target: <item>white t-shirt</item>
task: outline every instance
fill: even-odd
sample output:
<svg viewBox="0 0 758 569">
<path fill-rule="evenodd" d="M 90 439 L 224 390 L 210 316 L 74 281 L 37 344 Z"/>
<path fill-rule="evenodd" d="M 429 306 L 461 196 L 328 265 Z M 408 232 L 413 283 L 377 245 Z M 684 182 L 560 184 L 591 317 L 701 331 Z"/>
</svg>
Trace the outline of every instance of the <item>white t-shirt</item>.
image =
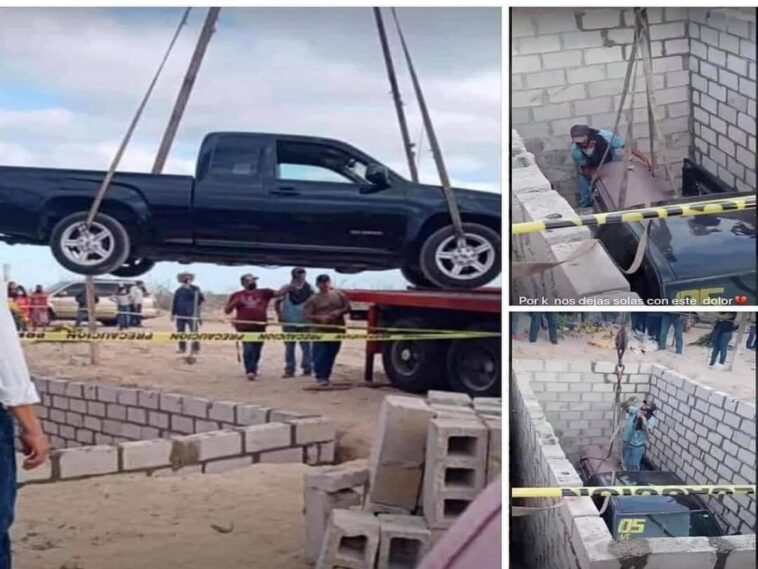
<svg viewBox="0 0 758 569">
<path fill-rule="evenodd" d="M 24 356 L 16 327 L 8 305 L 7 290 L 7 283 L 0 278 L 0 404 L 7 407 L 36 404 L 40 401 L 36 388 L 31 380 Z"/>
</svg>

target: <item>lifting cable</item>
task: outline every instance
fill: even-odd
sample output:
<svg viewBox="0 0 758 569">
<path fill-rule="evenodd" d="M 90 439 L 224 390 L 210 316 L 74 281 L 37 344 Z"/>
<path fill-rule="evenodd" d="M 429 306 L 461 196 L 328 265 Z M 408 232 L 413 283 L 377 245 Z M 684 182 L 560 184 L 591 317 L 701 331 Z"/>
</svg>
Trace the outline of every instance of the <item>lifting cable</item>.
<svg viewBox="0 0 758 569">
<path fill-rule="evenodd" d="M 124 152 L 139 121 L 146 105 L 161 74 L 170 54 L 174 47 L 180 33 L 187 21 L 191 8 L 186 8 L 162 60 L 140 104 L 124 137 L 100 186 L 96 193 L 84 224 L 88 231 L 97 214 L 103 199 L 111 183 Z"/>
<path fill-rule="evenodd" d="M 401 28 L 396 9 L 391 7 L 393 17 L 405 57 L 422 117 L 428 140 L 439 176 L 444 195 L 458 242 L 459 248 L 465 245 L 464 240 L 465 238 L 459 209 L 455 198 L 439 144 L 425 100 L 405 38 Z"/>
</svg>

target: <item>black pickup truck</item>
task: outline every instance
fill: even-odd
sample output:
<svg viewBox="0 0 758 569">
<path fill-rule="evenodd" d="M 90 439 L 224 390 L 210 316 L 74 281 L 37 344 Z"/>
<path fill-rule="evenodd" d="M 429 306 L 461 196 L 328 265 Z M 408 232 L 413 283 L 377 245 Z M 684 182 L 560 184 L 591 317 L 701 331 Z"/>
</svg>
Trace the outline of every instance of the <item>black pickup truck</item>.
<svg viewBox="0 0 758 569">
<path fill-rule="evenodd" d="M 627 276 L 632 290 L 645 299 L 688 300 L 697 304 L 707 304 L 715 299 L 731 299 L 745 296 L 748 304 L 756 304 L 756 209 L 750 209 L 703 216 L 654 220 L 650 222 L 649 238 L 640 269 Z M 620 162 L 607 163 L 601 169 L 594 196 L 595 209 L 598 213 L 650 206 L 676 205 L 708 200 L 748 197 L 748 192 L 738 193 L 700 167 L 685 159 L 683 165 L 682 197 L 674 197 L 667 182 L 654 177 L 636 161 L 630 165 L 627 197 L 623 205 L 618 202 L 624 165 Z M 625 270 L 631 266 L 645 229 L 643 222 L 610 224 L 598 228 L 597 235 L 615 262 Z"/>
<path fill-rule="evenodd" d="M 462 189 L 453 190 L 464 222 L 465 239 L 456 239 L 441 187 L 411 183 L 359 150 L 341 141 L 312 137 L 254 133 L 212 133 L 205 136 L 199 152 L 195 177 L 117 172 L 93 223 L 87 228 L 84 221 L 105 172 L 0 166 L 0 240 L 13 244 L 49 245 L 57 261 L 69 271 L 85 275 L 111 274 L 128 278 L 147 272 L 157 261 L 206 262 L 229 265 L 299 265 L 331 268 L 344 273 L 400 268 L 407 279 L 416 286 L 440 288 L 471 288 L 485 285 L 499 275 L 501 263 L 501 195 Z"/>
</svg>

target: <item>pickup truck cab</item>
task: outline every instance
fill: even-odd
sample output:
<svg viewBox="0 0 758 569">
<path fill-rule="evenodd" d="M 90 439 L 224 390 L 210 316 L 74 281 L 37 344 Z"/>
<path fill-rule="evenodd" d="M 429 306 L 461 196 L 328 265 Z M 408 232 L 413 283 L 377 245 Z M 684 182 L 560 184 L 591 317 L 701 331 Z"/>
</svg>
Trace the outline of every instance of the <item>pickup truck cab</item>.
<svg viewBox="0 0 758 569">
<path fill-rule="evenodd" d="M 706 304 L 712 299 L 746 296 L 748 304 L 756 304 L 756 209 L 709 215 L 650 220 L 649 238 L 641 267 L 634 273 L 627 276 L 632 290 L 645 299 L 689 300 L 697 304 Z M 701 168 L 685 159 L 683 170 L 683 197 L 673 197 L 667 181 L 655 178 L 639 163 L 631 161 L 626 201 L 622 205 L 619 198 L 623 168 L 622 162 L 613 162 L 603 165 L 596 183 L 595 211 L 604 212 L 652 206 L 675 205 L 714 199 L 746 197 L 752 194 L 734 192 Z M 596 234 L 612 258 L 623 270 L 630 267 L 645 229 L 643 222 L 601 225 Z"/>
<path fill-rule="evenodd" d="M 92 225 L 87 229 L 84 220 L 105 172 L 0 166 L 0 240 L 11 243 L 49 245 L 58 262 L 72 272 L 85 275 L 110 273 L 125 278 L 147 273 L 156 261 L 205 262 L 229 265 L 296 265 L 324 267 L 347 273 L 398 268 L 414 285 L 441 288 L 472 288 L 482 286 L 499 276 L 501 261 L 501 202 L 499 194 L 459 189 L 453 190 L 464 222 L 465 239 L 456 239 L 441 187 L 411 183 L 358 149 L 340 141 L 313 137 L 255 133 L 212 133 L 203 138 L 194 177 L 117 172 Z"/>
</svg>

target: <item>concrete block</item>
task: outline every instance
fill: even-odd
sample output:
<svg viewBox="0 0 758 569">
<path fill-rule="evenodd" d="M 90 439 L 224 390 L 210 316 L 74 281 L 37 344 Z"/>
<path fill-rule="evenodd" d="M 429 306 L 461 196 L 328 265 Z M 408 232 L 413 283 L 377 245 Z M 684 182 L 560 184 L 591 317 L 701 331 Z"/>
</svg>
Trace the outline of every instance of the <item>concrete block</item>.
<svg viewBox="0 0 758 569">
<path fill-rule="evenodd" d="M 194 424 L 194 433 L 200 433 L 216 431 L 221 429 L 221 423 L 214 421 L 208 421 L 201 419 L 195 419 Z"/>
<path fill-rule="evenodd" d="M 500 476 L 501 470 L 502 434 L 502 424 L 500 420 L 486 420 L 485 424 L 488 430 L 487 468 L 486 473 L 486 483 L 488 484 Z"/>
<path fill-rule="evenodd" d="M 173 445 L 172 441 L 164 439 L 157 439 L 153 440 L 146 440 L 122 443 L 118 446 L 121 450 L 123 469 L 128 471 L 133 470 L 168 467 L 171 463 L 170 459 Z"/>
<path fill-rule="evenodd" d="M 548 70 L 561 69 L 576 66 L 581 60 L 581 56 L 582 52 L 579 50 L 568 50 L 542 55 L 543 69 Z"/>
<path fill-rule="evenodd" d="M 156 470 L 151 473 L 151 476 L 159 477 L 172 476 L 185 476 L 193 474 L 201 474 L 203 470 L 203 465 L 199 464 L 176 468 L 164 468 Z"/>
<path fill-rule="evenodd" d="M 117 403 L 124 406 L 138 406 L 138 399 L 137 395 L 138 391 L 136 389 L 122 388 L 117 392 Z"/>
<path fill-rule="evenodd" d="M 540 71 L 541 67 L 540 59 L 538 55 L 531 55 L 527 56 L 513 56 L 511 62 L 511 73 L 531 73 Z"/>
<path fill-rule="evenodd" d="M 212 401 L 208 411 L 208 418 L 212 420 L 231 423 L 235 423 L 235 410 L 237 403 L 232 401 Z"/>
<path fill-rule="evenodd" d="M 93 416 L 100 417 L 106 417 L 106 404 L 101 402 L 87 402 L 87 410 L 88 414 Z"/>
<path fill-rule="evenodd" d="M 159 397 L 159 410 L 167 412 L 180 414 L 183 410 L 183 404 L 184 396 L 178 394 L 168 393 L 161 393 Z"/>
<path fill-rule="evenodd" d="M 267 407 L 261 407 L 256 405 L 246 404 L 241 404 L 236 407 L 236 415 L 235 422 L 239 425 L 258 425 L 266 423 L 271 409 Z"/>
<path fill-rule="evenodd" d="M 591 48 L 584 50 L 585 62 L 588 65 L 598 64 L 619 62 L 624 60 L 622 49 L 619 45 L 613 47 Z M 574 64 L 575 66 L 577 60 L 575 58 Z"/>
<path fill-rule="evenodd" d="M 431 543 L 431 533 L 422 517 L 393 515 L 382 514 L 378 516 L 380 525 L 380 546 L 376 569 L 412 569 L 417 566 L 429 550 Z"/>
<path fill-rule="evenodd" d="M 159 429 L 152 427 L 140 427 L 140 433 L 139 440 L 150 440 L 157 439 L 161 436 L 161 432 Z"/>
<path fill-rule="evenodd" d="M 169 429 L 169 422 L 170 414 L 151 410 L 148 413 L 148 425 L 162 429 Z"/>
<path fill-rule="evenodd" d="M 194 421 L 192 418 L 178 415 L 171 415 L 171 430 L 175 432 L 183 433 L 187 434 L 191 434 L 195 432 L 194 425 Z"/>
<path fill-rule="evenodd" d="M 107 404 L 107 418 L 125 422 L 126 418 L 126 407 L 121 405 L 115 404 Z"/>
<path fill-rule="evenodd" d="M 304 458 L 302 446 L 284 449 L 260 453 L 258 462 L 263 463 L 302 463 Z"/>
<path fill-rule="evenodd" d="M 427 403 L 431 404 L 454 405 L 466 407 L 470 407 L 472 404 L 472 399 L 468 394 L 443 391 L 430 390 L 427 395 Z"/>
<path fill-rule="evenodd" d="M 374 503 L 370 501 L 367 501 L 363 509 L 367 512 L 374 514 L 382 514 L 405 515 L 410 515 L 413 513 L 413 509 L 400 507 Z"/>
<path fill-rule="evenodd" d="M 244 452 L 249 453 L 254 453 L 287 447 L 292 443 L 291 426 L 283 423 L 270 423 L 268 424 L 256 425 L 240 428 L 239 431 L 243 437 Z"/>
<path fill-rule="evenodd" d="M 183 414 L 191 416 L 206 419 L 208 418 L 208 411 L 212 403 L 209 399 L 196 397 L 187 397 L 185 396 L 183 400 Z"/>
<path fill-rule="evenodd" d="M 147 424 L 147 412 L 144 408 L 140 408 L 128 407 L 127 410 L 127 420 L 131 422 L 136 423 L 143 425 Z"/>
<path fill-rule="evenodd" d="M 312 470 L 305 474 L 305 483 L 306 487 L 314 488 L 329 493 L 334 493 L 345 489 L 349 489 L 365 485 L 369 479 L 369 469 L 362 465 L 341 465 L 334 467 L 326 467 Z"/>
<path fill-rule="evenodd" d="M 240 432 L 230 431 L 216 431 L 207 433 L 176 437 L 172 439 L 174 444 L 171 455 L 172 464 L 181 466 L 194 464 L 217 458 L 228 457 L 242 454 L 242 438 Z"/>
<path fill-rule="evenodd" d="M 319 450 L 317 444 L 309 445 L 304 447 L 305 453 L 305 464 L 310 466 L 314 466 L 318 464 L 319 460 Z"/>
<path fill-rule="evenodd" d="M 583 30 L 600 29 L 600 30 L 618 27 L 621 23 L 621 10 L 617 8 L 611 8 L 609 9 L 589 9 L 580 17 L 581 26 Z"/>
<path fill-rule="evenodd" d="M 562 40 L 564 49 L 570 49 L 594 47 L 599 47 L 603 46 L 603 39 L 600 31 L 591 31 L 589 32 L 575 32 L 562 34 Z"/>
<path fill-rule="evenodd" d="M 217 460 L 208 462 L 203 465 L 203 472 L 206 474 L 210 474 L 221 473 L 244 468 L 252 464 L 252 457 L 248 456 L 242 456 L 244 457 L 239 457 Z"/>
<path fill-rule="evenodd" d="M 18 484 L 25 484 L 31 482 L 37 482 L 48 481 L 52 479 L 52 463 L 50 460 L 46 460 L 42 465 L 32 470 L 25 470 L 23 467 L 24 455 L 20 453 L 16 453 L 16 476 Z"/>
<path fill-rule="evenodd" d="M 160 409 L 160 403 L 162 394 L 159 392 L 151 390 L 138 390 L 138 405 L 143 408 L 148 409 L 156 410 Z"/>
<path fill-rule="evenodd" d="M 87 429 L 77 429 L 75 438 L 77 442 L 81 443 L 84 445 L 94 445 L 94 432 Z"/>
<path fill-rule="evenodd" d="M 328 419 L 321 417 L 312 417 L 306 418 L 289 420 L 285 424 L 294 425 L 294 439 L 296 445 L 305 445 L 320 442 L 328 442 L 335 439 L 336 435 L 335 427 Z"/>
<path fill-rule="evenodd" d="M 329 492 L 313 487 L 305 487 L 305 529 L 306 539 L 305 554 L 307 561 L 316 562 L 320 554 L 331 512 L 336 509 L 346 509 L 361 505 L 361 495 L 357 492 L 348 488 L 333 492 Z"/>
<path fill-rule="evenodd" d="M 59 464 L 60 479 L 64 479 L 112 473 L 118 471 L 118 452 L 116 448 L 108 446 L 90 446 L 79 448 L 64 449 L 57 452 Z"/>
<path fill-rule="evenodd" d="M 67 397 L 54 395 L 52 398 L 52 405 L 56 408 L 62 410 L 68 410 L 70 407 L 70 399 Z"/>
<path fill-rule="evenodd" d="M 673 38 L 683 38 L 685 35 L 684 30 L 685 22 L 676 22 L 672 23 L 650 25 L 650 36 L 651 40 L 661 40 Z"/>
<path fill-rule="evenodd" d="M 337 509 L 332 511 L 316 567 L 316 569 L 373 569 L 376 561 L 380 536 L 380 523 L 373 515 L 363 512 Z"/>
<path fill-rule="evenodd" d="M 535 38 L 523 38 L 516 40 L 515 44 L 514 55 L 521 55 L 540 54 L 561 50 L 559 35 L 553 35 Z"/>
<path fill-rule="evenodd" d="M 330 464 L 335 462 L 336 458 L 336 445 L 334 441 L 326 443 L 318 443 L 319 455 L 318 463 L 322 464 Z"/>
<path fill-rule="evenodd" d="M 69 407 L 70 411 L 75 412 L 81 414 L 86 414 L 87 403 L 83 400 L 79 399 L 69 399 Z"/>
<path fill-rule="evenodd" d="M 122 388 L 106 386 L 98 386 L 98 398 L 101 402 L 112 403 L 117 403 L 119 394 L 124 390 Z"/>
<path fill-rule="evenodd" d="M 369 496 L 373 502 L 413 509 L 416 503 L 421 481 L 429 423 L 435 412 L 422 400 L 410 397 L 394 396 L 386 396 L 382 404 L 369 460 L 371 490 Z"/>
</svg>

